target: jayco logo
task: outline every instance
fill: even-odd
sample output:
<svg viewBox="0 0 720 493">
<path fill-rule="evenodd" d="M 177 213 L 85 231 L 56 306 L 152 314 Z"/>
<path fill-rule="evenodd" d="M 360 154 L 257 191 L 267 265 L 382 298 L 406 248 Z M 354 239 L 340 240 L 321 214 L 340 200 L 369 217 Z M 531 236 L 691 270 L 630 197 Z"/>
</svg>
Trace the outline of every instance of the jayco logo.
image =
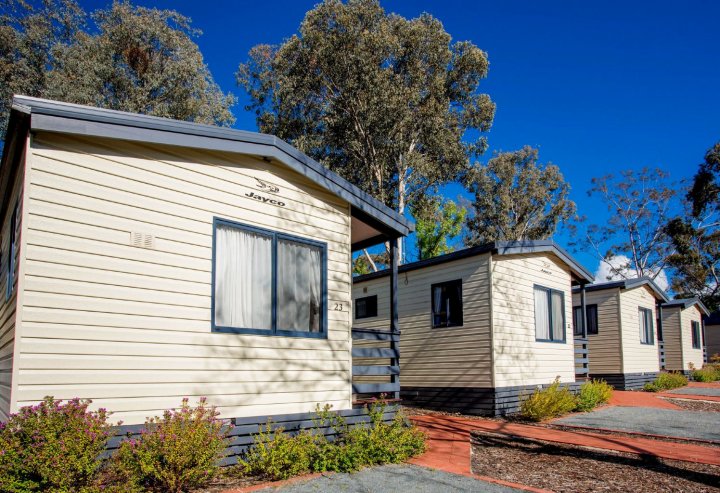
<svg viewBox="0 0 720 493">
<path fill-rule="evenodd" d="M 246 197 L 256 200 L 260 202 L 278 206 L 283 207 L 286 205 L 284 202 L 275 200 L 270 198 L 255 194 L 254 192 L 250 192 L 245 194 Z"/>
</svg>

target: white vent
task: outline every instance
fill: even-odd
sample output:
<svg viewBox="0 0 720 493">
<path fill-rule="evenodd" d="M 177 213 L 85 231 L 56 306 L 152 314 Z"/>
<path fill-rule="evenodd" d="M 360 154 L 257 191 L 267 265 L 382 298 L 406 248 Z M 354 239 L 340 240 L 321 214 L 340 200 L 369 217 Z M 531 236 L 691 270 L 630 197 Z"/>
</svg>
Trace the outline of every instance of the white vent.
<svg viewBox="0 0 720 493">
<path fill-rule="evenodd" d="M 150 249 L 155 249 L 155 240 L 154 235 L 148 233 L 136 232 L 130 232 L 130 244 L 136 247 Z"/>
</svg>

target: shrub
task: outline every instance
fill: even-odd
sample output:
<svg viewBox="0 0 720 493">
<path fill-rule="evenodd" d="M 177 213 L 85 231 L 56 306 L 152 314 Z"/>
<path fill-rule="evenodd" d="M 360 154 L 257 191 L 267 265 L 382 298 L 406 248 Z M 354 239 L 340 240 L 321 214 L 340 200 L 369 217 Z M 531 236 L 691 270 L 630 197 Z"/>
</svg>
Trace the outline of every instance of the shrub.
<svg viewBox="0 0 720 493">
<path fill-rule="evenodd" d="M 693 371 L 691 375 L 693 380 L 699 382 L 711 382 L 715 381 L 720 380 L 720 368 L 713 365 L 706 365 L 701 369 Z"/>
<path fill-rule="evenodd" d="M 576 400 L 572 393 L 565 387 L 561 387 L 559 379 L 557 377 L 551 385 L 543 389 L 536 389 L 534 393 L 522 402 L 521 407 L 520 416 L 525 419 L 532 421 L 540 421 L 554 417 L 561 416 L 574 410 L 576 405 Z"/>
<path fill-rule="evenodd" d="M 105 447 L 110 434 L 110 426 L 107 421 L 108 413 L 103 409 L 88 412 L 89 400 L 72 399 L 64 403 L 47 396 L 40 404 L 21 408 L 18 414 L 11 415 L 7 422 L 0 425 L 0 491 L 12 493 L 43 491 L 64 492 L 85 492 L 96 491 L 95 484 L 102 462 L 99 457 Z"/>
<path fill-rule="evenodd" d="M 146 490 L 176 493 L 190 488 L 202 486 L 214 478 L 218 471 L 218 462 L 222 458 L 226 444 L 226 438 L 229 428 L 220 421 L 215 407 L 206 405 L 206 401 L 203 397 L 195 408 L 190 407 L 187 399 L 183 399 L 180 410 L 165 411 L 163 418 L 158 417 L 147 419 L 145 428 L 138 439 L 123 441 L 114 459 L 113 469 L 116 476 L 124 479 L 128 490 Z"/>
<path fill-rule="evenodd" d="M 658 392 L 682 387 L 688 384 L 688 380 L 682 373 L 662 373 L 652 382 L 646 383 L 644 387 L 644 391 L 654 392 Z"/>
<path fill-rule="evenodd" d="M 315 437 L 309 432 L 301 431 L 294 436 L 288 435 L 283 427 L 277 427 L 273 429 L 272 422 L 268 422 L 255 436 L 253 445 L 239 464 L 240 471 L 244 474 L 248 474 L 270 480 L 277 480 L 286 479 L 292 476 L 308 472 L 317 446 Z"/>
<path fill-rule="evenodd" d="M 586 412 L 584 411 L 589 411 L 601 404 L 608 402 L 612 396 L 613 388 L 603 380 L 594 380 L 585 382 L 580 388 L 580 390 L 576 398 L 576 410 Z"/>
</svg>

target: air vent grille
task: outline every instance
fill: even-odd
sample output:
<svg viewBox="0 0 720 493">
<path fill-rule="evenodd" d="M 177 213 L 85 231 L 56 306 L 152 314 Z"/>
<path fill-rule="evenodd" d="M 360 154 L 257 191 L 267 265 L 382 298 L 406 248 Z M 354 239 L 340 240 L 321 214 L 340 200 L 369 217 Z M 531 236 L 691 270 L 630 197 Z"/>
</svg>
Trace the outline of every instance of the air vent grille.
<svg viewBox="0 0 720 493">
<path fill-rule="evenodd" d="M 130 244 L 136 247 L 150 249 L 155 249 L 155 240 L 154 235 L 148 233 L 138 232 L 130 232 Z"/>
</svg>

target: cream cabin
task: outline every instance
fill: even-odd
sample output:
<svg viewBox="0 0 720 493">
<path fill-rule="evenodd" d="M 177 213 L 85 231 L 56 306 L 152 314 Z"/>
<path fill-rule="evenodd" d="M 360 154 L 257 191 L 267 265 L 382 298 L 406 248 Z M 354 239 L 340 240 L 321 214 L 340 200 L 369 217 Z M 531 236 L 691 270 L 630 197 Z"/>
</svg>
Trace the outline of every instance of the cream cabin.
<svg viewBox="0 0 720 493">
<path fill-rule="evenodd" d="M 128 425 L 144 423 L 145 418 L 178 406 L 184 396 L 194 401 L 204 395 L 226 417 L 243 424 L 264 422 L 268 415 L 279 421 L 303 418 L 319 403 L 345 413 L 352 413 L 351 254 L 354 249 L 383 242 L 394 244 L 413 227 L 406 219 L 282 141 L 272 136 L 24 97 L 15 97 L 3 154 L 0 184 L 2 190 L 1 273 L 3 298 L 0 355 L 0 419 L 49 395 L 59 399 L 88 398 Z"/>
<path fill-rule="evenodd" d="M 585 332 L 588 341 L 590 377 L 605 380 L 616 388 L 623 390 L 639 389 L 646 383 L 655 379 L 660 369 L 659 362 L 657 324 L 658 304 L 669 301 L 666 294 L 649 278 L 641 278 L 601 283 L 597 283 L 573 290 L 573 321 L 576 333 Z M 583 296 L 585 300 L 586 329 L 582 326 Z"/>
<path fill-rule="evenodd" d="M 708 362 L 713 362 L 713 357 L 716 356 L 720 362 L 720 312 L 714 312 L 708 316 L 703 318 L 706 350 L 706 357 Z"/>
<path fill-rule="evenodd" d="M 529 241 L 525 242 L 498 242 L 400 266 L 398 280 L 400 344 L 401 394 L 404 402 L 425 407 L 479 414 L 503 414 L 518 411 L 520 396 L 559 377 L 565 385 L 576 386 L 574 349 L 572 329 L 572 284 L 591 282 L 592 275 L 552 241 Z M 386 284 L 387 270 L 353 278 L 354 328 L 369 330 L 387 328 L 391 310 Z"/>
<path fill-rule="evenodd" d="M 705 347 L 705 334 L 703 324 L 703 316 L 709 316 L 709 312 L 702 302 L 696 298 L 691 299 L 676 299 L 661 305 L 661 327 L 660 348 L 662 356 L 660 362 L 663 369 L 670 371 L 682 371 L 688 374 L 694 369 L 701 369 L 705 361 L 704 351 Z"/>
</svg>

